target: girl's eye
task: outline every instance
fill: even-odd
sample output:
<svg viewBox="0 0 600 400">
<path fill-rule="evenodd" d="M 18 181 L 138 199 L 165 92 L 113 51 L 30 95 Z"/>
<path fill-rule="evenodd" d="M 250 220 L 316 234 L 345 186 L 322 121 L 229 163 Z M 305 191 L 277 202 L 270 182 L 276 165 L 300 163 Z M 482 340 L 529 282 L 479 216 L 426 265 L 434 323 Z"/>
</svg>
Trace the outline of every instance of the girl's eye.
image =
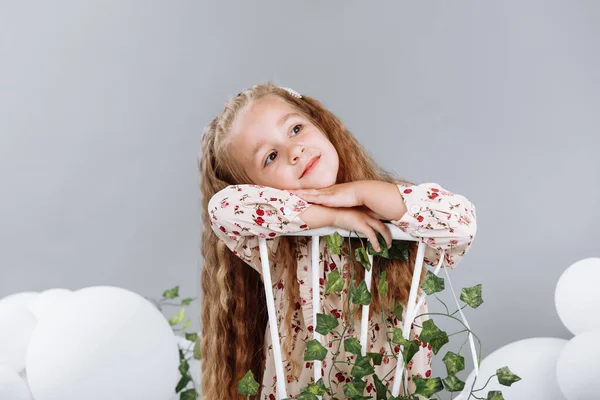
<svg viewBox="0 0 600 400">
<path fill-rule="evenodd" d="M 277 155 L 275 154 L 277 153 L 274 152 L 270 153 L 267 157 L 267 158 L 265 162 L 265 166 L 268 166 L 269 164 L 269 160 L 273 161 L 274 159 L 275 158 L 271 159 L 271 155 Z"/>
<path fill-rule="evenodd" d="M 292 128 L 292 132 L 295 134 L 293 136 L 297 135 L 302 129 L 302 124 L 297 124 Z M 273 152 L 268 155 L 266 160 L 265 162 L 265 166 L 266 166 L 270 165 L 269 161 L 274 161 L 275 158 L 271 158 L 272 154 L 276 156 L 276 152 Z M 299 127 L 299 129 L 297 130 L 295 129 Z"/>
<path fill-rule="evenodd" d="M 299 132 L 302 128 L 302 124 L 298 124 L 296 125 L 292 128 L 292 132 L 295 132 L 296 134 L 299 133 Z M 297 133 L 295 130 L 296 127 L 300 127 L 300 128 Z"/>
</svg>

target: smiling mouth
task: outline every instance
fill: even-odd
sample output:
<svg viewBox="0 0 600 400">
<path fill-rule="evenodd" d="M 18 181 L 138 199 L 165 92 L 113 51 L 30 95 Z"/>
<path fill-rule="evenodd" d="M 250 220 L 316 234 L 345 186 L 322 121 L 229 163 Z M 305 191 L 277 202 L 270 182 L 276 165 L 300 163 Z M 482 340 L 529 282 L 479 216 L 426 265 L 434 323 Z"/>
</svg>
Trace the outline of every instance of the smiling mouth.
<svg viewBox="0 0 600 400">
<path fill-rule="evenodd" d="M 306 169 L 305 169 L 300 177 L 301 179 L 306 173 L 310 172 L 311 168 L 319 161 L 321 156 L 317 156 L 312 159 L 309 162 L 306 167 Z"/>
</svg>

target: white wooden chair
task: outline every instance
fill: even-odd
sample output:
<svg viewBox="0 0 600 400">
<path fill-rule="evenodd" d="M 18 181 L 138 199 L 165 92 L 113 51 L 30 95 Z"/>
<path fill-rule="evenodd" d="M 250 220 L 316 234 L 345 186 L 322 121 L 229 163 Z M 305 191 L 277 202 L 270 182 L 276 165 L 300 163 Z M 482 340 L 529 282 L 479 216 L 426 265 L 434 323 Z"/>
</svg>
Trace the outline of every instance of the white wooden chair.
<svg viewBox="0 0 600 400">
<path fill-rule="evenodd" d="M 266 240 L 265 238 L 258 238 L 262 267 L 262 271 L 270 324 L 270 332 L 273 348 L 277 382 L 277 391 L 278 399 L 285 399 L 287 395 L 281 350 L 278 333 L 277 319 L 275 315 L 274 300 Z M 415 318 L 415 310 L 421 306 L 425 297 L 424 293 L 416 300 L 419 287 L 419 279 L 422 270 L 426 244 L 419 242 L 414 271 L 403 328 L 403 337 L 409 340 L 410 328 Z M 289 236 L 312 236 L 312 265 L 319 265 L 319 241 L 322 236 L 332 234 L 337 231 L 342 237 L 349 237 L 352 232 L 332 227 L 327 227 L 303 231 Z M 316 324 L 317 314 L 321 309 L 321 297 L 313 295 L 320 293 L 319 282 L 320 268 L 312 268 L 313 318 Z M 407 387 L 407 375 L 402 356 L 399 356 L 393 384 L 392 396 L 399 396 L 401 378 L 404 378 L 404 387 Z M 366 357 L 367 333 L 369 306 L 367 305 L 362 307 L 361 336 L 360 340 L 362 355 Z M 416 241 L 419 240 L 406 233 L 391 223 L 385 223 L 390 229 L 393 240 Z M 472 334 L 468 333 L 468 337 L 476 377 L 478 374 L 477 356 Z M 444 270 L 462 320 L 466 327 L 470 328 L 456 297 L 446 267 Z M 314 360 L 314 377 L 316 383 L 321 377 L 321 361 Z M 365 282 L 369 290 L 371 290 L 372 275 L 373 267 L 369 271 L 365 271 Z M 433 273 L 438 276 L 444 257 L 443 251 L 440 260 Z M 322 344 L 322 336 L 314 329 L 313 336 Z M 369 261 L 373 266 L 373 255 L 368 255 Z M 404 347 L 400 347 L 400 355 Z M 365 237 L 359 234 L 358 237 Z"/>
</svg>

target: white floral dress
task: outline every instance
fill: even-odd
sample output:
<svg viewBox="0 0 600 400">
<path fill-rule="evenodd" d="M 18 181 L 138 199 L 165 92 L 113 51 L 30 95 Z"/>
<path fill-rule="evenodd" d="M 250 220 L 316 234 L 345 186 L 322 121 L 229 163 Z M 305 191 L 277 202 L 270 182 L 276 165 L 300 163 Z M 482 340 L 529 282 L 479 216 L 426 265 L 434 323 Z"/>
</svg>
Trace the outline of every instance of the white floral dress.
<svg viewBox="0 0 600 400">
<path fill-rule="evenodd" d="M 231 251 L 260 273 L 262 268 L 257 237 L 267 238 L 267 245 L 275 252 L 277 248 L 279 236 L 310 229 L 298 216 L 311 205 L 289 191 L 251 184 L 229 186 L 214 195 L 208 206 L 212 229 Z M 467 252 L 476 233 L 475 206 L 462 195 L 449 192 L 436 183 L 424 183 L 416 185 L 397 185 L 408 211 L 398 220 L 390 222 L 426 244 L 424 263 L 436 266 L 442 250 L 446 251 L 442 267 L 454 268 Z M 309 239 L 307 244 L 298 244 L 297 278 L 300 289 L 300 300 L 295 305 L 292 319 L 293 343 L 292 352 L 286 356 L 298 360 L 304 367 L 299 376 L 291 375 L 291 365 L 284 361 L 287 397 L 297 396 L 302 388 L 314 382 L 313 362 L 303 362 L 307 342 L 312 340 L 315 323 L 313 319 L 311 278 L 311 247 Z M 347 286 L 339 293 L 324 294 L 328 273 L 339 268 L 344 279 L 349 272 L 349 265 L 341 272 L 347 257 L 329 252 L 324 240 L 320 240 L 320 257 L 321 313 L 342 317 L 343 302 L 347 302 Z M 377 319 L 369 322 L 368 352 L 383 354 L 382 363 L 373 367 L 377 376 L 391 391 L 393 383 L 396 360 L 391 353 L 398 355 L 399 346 L 388 342 L 380 314 Z M 350 380 L 349 374 L 355 355 L 344 352 L 344 345 L 339 346 L 338 360 L 350 361 L 349 364 L 338 363 L 332 372 L 333 353 L 337 351 L 339 341 L 332 345 L 333 332 L 322 337 L 328 353 L 322 364 L 322 376 L 327 387 L 330 381 L 335 398 L 344 399 L 343 385 Z M 270 333 L 268 324 L 265 334 L 266 365 L 261 387 L 261 399 L 276 400 L 276 377 Z M 431 365 L 432 347 L 419 341 L 419 350 L 408 364 L 410 393 L 415 390 L 412 375 L 427 378 L 432 376 Z M 284 322 L 288 304 L 284 289 L 286 283 L 280 280 L 272 283 L 281 344 L 287 333 Z M 422 324 L 428 317 L 424 316 L 416 319 L 411 328 L 410 339 L 418 339 Z M 375 397 L 375 385 L 372 374 L 364 378 L 366 385 L 364 395 Z M 345 334 L 360 338 L 360 312 L 357 319 Z M 397 328 L 403 328 L 391 310 L 386 317 Z M 271 277 L 279 276 L 277 265 L 271 262 Z M 428 313 L 426 300 L 416 314 Z M 341 334 L 344 322 L 333 330 Z"/>
</svg>

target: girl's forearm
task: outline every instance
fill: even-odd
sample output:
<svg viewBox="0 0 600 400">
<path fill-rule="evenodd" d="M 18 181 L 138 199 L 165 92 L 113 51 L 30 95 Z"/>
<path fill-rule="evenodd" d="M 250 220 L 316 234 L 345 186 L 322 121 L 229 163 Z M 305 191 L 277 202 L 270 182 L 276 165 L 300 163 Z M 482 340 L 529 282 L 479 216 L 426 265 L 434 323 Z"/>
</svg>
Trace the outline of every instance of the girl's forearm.
<svg viewBox="0 0 600 400">
<path fill-rule="evenodd" d="M 328 207 L 317 204 L 311 204 L 308 208 L 298 215 L 299 218 L 307 224 L 310 229 L 314 229 L 324 227 L 328 227 L 333 225 L 334 218 L 335 212 L 335 208 Z"/>
<path fill-rule="evenodd" d="M 396 184 L 380 181 L 370 180 L 361 182 L 360 194 L 362 203 L 371 210 L 382 217 L 386 220 L 399 220 L 407 212 L 407 208 Z"/>
</svg>

